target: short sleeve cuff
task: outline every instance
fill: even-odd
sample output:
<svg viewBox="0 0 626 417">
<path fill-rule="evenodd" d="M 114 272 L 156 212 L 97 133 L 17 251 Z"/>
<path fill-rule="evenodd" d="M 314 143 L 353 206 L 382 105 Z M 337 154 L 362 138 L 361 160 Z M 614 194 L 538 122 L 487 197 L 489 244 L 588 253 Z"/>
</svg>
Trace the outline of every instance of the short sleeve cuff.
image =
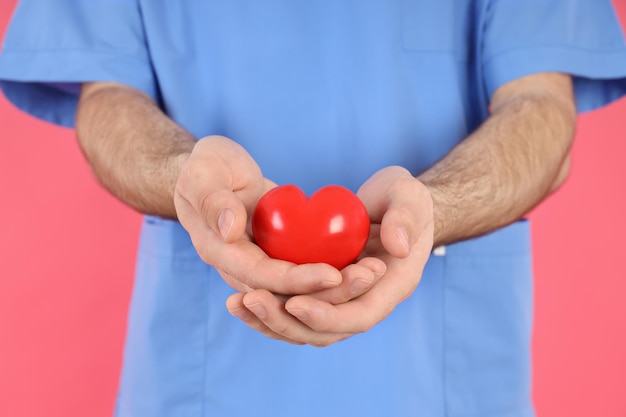
<svg viewBox="0 0 626 417">
<path fill-rule="evenodd" d="M 157 90 L 151 67 L 146 57 L 119 53 L 76 50 L 36 51 L 4 50 L 0 55 L 0 87 L 7 99 L 22 110 L 36 117 L 62 126 L 73 127 L 81 82 L 106 81 L 124 84 L 143 92 L 156 100 Z"/>
<path fill-rule="evenodd" d="M 574 77 L 574 86 L 578 111 L 583 112 L 593 110 L 609 103 L 621 97 L 626 94 L 626 49 L 621 48 L 601 51 L 558 46 L 540 46 L 514 49 L 496 55 L 486 60 L 484 66 L 485 83 L 488 97 L 492 96 L 496 89 L 504 84 L 521 77 L 541 72 L 560 72 L 570 74 Z"/>
</svg>

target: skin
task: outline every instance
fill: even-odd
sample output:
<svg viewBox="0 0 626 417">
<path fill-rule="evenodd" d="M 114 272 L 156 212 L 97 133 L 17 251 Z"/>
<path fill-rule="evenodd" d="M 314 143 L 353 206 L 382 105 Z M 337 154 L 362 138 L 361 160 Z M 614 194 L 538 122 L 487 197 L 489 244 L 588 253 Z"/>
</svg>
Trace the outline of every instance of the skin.
<svg viewBox="0 0 626 417">
<path fill-rule="evenodd" d="M 249 221 L 257 199 L 276 184 L 264 177 L 257 164 L 242 147 L 226 137 L 210 136 L 195 141 L 191 135 L 167 117 L 149 97 L 128 87 L 111 83 L 90 83 L 83 86 L 76 122 L 79 143 L 97 179 L 117 197 L 141 212 L 179 220 L 188 232 L 200 257 L 219 271 L 227 283 L 237 291 L 225 302 L 228 310 L 251 327 L 270 337 L 291 343 L 326 346 L 370 329 L 390 314 L 396 306 L 411 295 L 420 281 L 423 269 L 434 247 L 476 237 L 516 221 L 561 185 L 569 170 L 569 152 L 574 136 L 576 113 L 570 76 L 546 72 L 522 78 L 499 87 L 490 102 L 491 115 L 485 123 L 430 169 L 416 177 L 402 167 L 387 167 L 376 173 L 362 185 L 357 194 L 367 208 L 372 224 L 372 232 L 363 256 L 358 262 L 339 271 L 325 264 L 297 265 L 269 258 L 252 242 Z"/>
</svg>

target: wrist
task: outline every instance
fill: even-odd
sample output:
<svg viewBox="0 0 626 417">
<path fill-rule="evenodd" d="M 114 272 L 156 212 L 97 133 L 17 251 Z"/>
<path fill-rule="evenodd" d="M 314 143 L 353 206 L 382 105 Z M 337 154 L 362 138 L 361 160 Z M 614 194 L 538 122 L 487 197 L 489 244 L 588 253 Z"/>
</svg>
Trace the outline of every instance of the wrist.
<svg viewBox="0 0 626 417">
<path fill-rule="evenodd" d="M 456 220 L 456 212 L 453 205 L 449 203 L 448 199 L 443 186 L 437 183 L 435 179 L 429 178 L 427 173 L 417 178 L 424 185 L 430 196 L 433 208 L 432 212 L 434 229 L 433 242 L 433 247 L 437 247 L 443 245 L 454 243 L 449 233 L 450 228 Z"/>
<path fill-rule="evenodd" d="M 168 155 L 166 162 L 166 171 L 169 179 L 168 186 L 168 195 L 171 205 L 172 211 L 170 217 L 173 219 L 177 219 L 176 209 L 174 203 L 174 198 L 181 174 L 190 157 L 196 143 L 193 139 L 189 140 L 186 140 L 177 144 L 177 145 L 170 155 Z"/>
</svg>

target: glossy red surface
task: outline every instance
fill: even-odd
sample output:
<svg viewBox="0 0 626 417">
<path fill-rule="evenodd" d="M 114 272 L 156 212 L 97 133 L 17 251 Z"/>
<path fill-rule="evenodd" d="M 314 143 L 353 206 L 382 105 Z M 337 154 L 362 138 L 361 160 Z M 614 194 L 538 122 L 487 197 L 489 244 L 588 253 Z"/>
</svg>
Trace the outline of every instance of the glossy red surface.
<svg viewBox="0 0 626 417">
<path fill-rule="evenodd" d="M 253 216 L 252 224 L 253 234 L 257 244 L 271 257 L 297 263 L 327 263 L 339 269 L 343 268 L 353 262 L 360 254 L 364 248 L 369 235 L 369 219 L 366 209 L 356 195 L 344 187 L 332 185 L 321 188 L 309 198 L 296 185 L 284 185 L 272 189 L 259 200 Z"/>
<path fill-rule="evenodd" d="M 136 244 L 141 222 L 140 215 L 118 202 L 96 184 L 74 140 L 74 132 L 44 123 L 14 109 L 0 93 L 0 187 L 3 201 L 0 207 L 0 417 L 112 417 L 122 358 L 127 311 L 133 283 Z M 533 395 L 538 417 L 626 417 L 626 354 L 626 263 L 624 259 L 626 228 L 626 163 L 626 98 L 603 109 L 581 116 L 574 147 L 572 172 L 565 186 L 532 213 L 535 271 L 535 313 L 533 343 Z M 0 38 L 17 0 L 1 0 L 0 5 Z M 626 29 L 626 0 L 613 1 Z"/>
</svg>

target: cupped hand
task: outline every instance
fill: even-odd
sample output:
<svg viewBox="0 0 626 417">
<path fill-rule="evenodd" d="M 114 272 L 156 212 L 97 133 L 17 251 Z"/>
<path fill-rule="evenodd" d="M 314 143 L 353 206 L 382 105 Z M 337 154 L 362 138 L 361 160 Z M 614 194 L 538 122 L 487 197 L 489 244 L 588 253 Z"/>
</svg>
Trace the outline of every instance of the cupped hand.
<svg viewBox="0 0 626 417">
<path fill-rule="evenodd" d="M 195 248 L 202 260 L 215 267 L 229 285 L 239 291 L 249 291 L 263 289 L 275 294 L 306 294 L 338 286 L 342 279 L 341 273 L 333 267 L 323 264 L 296 265 L 292 263 L 269 258 L 259 247 L 252 242 L 249 220 L 258 199 L 276 184 L 264 178 L 259 167 L 250 155 L 237 143 L 223 136 L 209 136 L 199 140 L 181 169 L 175 190 L 174 201 L 179 221 L 188 232 Z"/>
<path fill-rule="evenodd" d="M 296 344 L 310 344 L 316 346 L 326 346 L 370 329 L 389 315 L 397 305 L 410 296 L 420 282 L 423 270 L 432 250 L 434 229 L 432 200 L 428 189 L 402 167 L 388 167 L 378 172 L 362 185 L 357 194 L 366 206 L 372 224 L 370 236 L 362 260 L 342 270 L 343 282 L 340 286 L 311 294 L 294 295 L 290 297 L 278 296 L 267 290 L 260 290 L 234 294 L 227 301 L 227 309 L 251 327 L 273 338 Z"/>
</svg>

